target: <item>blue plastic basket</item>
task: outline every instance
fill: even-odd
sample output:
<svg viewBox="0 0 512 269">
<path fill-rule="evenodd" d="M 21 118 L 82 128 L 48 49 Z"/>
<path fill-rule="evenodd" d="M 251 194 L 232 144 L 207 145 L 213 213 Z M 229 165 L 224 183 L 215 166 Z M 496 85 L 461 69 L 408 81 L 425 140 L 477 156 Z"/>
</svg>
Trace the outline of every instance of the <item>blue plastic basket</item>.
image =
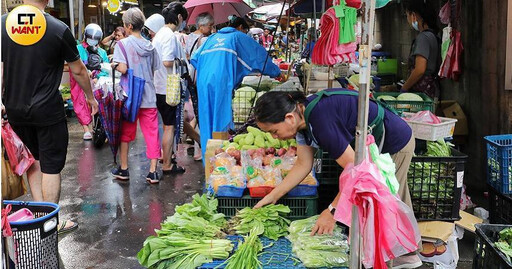
<svg viewBox="0 0 512 269">
<path fill-rule="evenodd" d="M 497 191 L 503 194 L 512 194 L 512 182 L 510 181 L 512 173 L 512 134 L 507 134 L 505 135 L 501 135 L 487 136 L 484 138 L 487 142 L 487 183 Z"/>
<path fill-rule="evenodd" d="M 217 197 L 235 197 L 239 198 L 242 197 L 246 188 L 247 187 L 239 187 L 227 185 L 223 185 L 218 187 L 217 194 L 216 192 Z"/>
<path fill-rule="evenodd" d="M 287 195 L 291 197 L 295 197 L 312 196 L 316 196 L 318 193 L 318 188 L 319 184 L 315 174 L 314 170 L 314 168 L 312 172 L 313 174 L 314 179 L 315 177 L 316 184 L 314 185 L 298 185 L 295 187 L 290 191 L 289 191 Z"/>
<path fill-rule="evenodd" d="M 9 256 L 9 260 L 10 268 L 24 269 L 39 268 L 59 268 L 58 247 L 58 239 L 57 230 L 59 206 L 57 204 L 44 202 L 31 202 L 13 201 L 3 200 L 3 206 L 11 205 L 12 209 L 9 214 L 13 213 L 23 208 L 27 208 L 33 213 L 35 218 L 33 220 L 12 222 L 10 224 L 13 233 L 12 237 L 4 238 L 3 246 L 9 245 L 15 251 L 14 256 Z"/>
<path fill-rule="evenodd" d="M 296 258 L 292 253 L 292 249 L 291 242 L 287 239 L 283 237 L 278 239 L 277 241 L 272 240 L 265 237 L 260 237 L 263 247 L 271 245 L 270 247 L 264 249 L 262 254 L 257 258 L 262 262 L 262 267 L 265 269 L 281 269 L 285 268 L 290 269 L 306 268 L 302 263 L 298 263 L 290 257 Z M 216 260 L 211 263 L 204 264 L 198 269 L 203 269 L 224 268 L 225 265 L 220 266 L 225 260 Z M 243 241 L 243 237 L 239 236 L 228 236 L 227 239 L 230 239 L 234 244 L 233 254 L 235 252 L 239 241 Z"/>
</svg>

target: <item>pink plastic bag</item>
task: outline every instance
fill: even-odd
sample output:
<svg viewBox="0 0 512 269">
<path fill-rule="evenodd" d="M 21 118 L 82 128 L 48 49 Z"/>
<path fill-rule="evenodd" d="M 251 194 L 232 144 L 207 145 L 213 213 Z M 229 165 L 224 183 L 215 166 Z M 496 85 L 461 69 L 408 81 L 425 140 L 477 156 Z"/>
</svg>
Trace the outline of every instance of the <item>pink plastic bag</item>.
<svg viewBox="0 0 512 269">
<path fill-rule="evenodd" d="M 434 114 L 430 111 L 421 111 L 414 114 L 414 115 L 409 118 L 406 118 L 406 120 L 410 120 L 413 121 L 426 123 L 431 124 L 440 124 L 441 122 L 441 120 Z"/>
<path fill-rule="evenodd" d="M 12 128 L 9 123 L 5 123 L 2 127 L 2 139 L 4 147 L 5 147 L 9 162 L 15 174 L 21 176 L 28 170 L 35 160 L 33 156 Z"/>
<path fill-rule="evenodd" d="M 395 258 L 414 251 L 418 248 L 417 244 L 421 239 L 413 211 L 395 196 L 391 194 L 388 187 L 382 183 L 382 176 L 376 165 L 367 159 L 357 166 L 349 165 L 340 176 L 340 188 L 341 194 L 334 218 L 350 227 L 352 215 L 351 213 L 353 204 L 358 208 L 359 224 L 361 232 L 363 250 L 362 257 L 362 263 L 367 268 L 387 268 L 386 262 Z"/>
<path fill-rule="evenodd" d="M 450 22 L 450 18 L 451 10 L 450 1 L 449 1 L 440 9 L 439 14 L 440 21 L 444 24 L 449 24 Z"/>
</svg>

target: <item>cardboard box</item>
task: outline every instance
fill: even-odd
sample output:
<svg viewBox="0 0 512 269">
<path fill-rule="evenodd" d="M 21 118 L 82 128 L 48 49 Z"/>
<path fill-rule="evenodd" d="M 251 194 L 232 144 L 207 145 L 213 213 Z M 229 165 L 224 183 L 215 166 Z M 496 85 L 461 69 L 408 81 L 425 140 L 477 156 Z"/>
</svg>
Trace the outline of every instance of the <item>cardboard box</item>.
<svg viewBox="0 0 512 269">
<path fill-rule="evenodd" d="M 209 140 L 208 140 L 206 149 L 205 154 L 204 163 L 205 161 L 205 179 L 208 179 L 212 170 L 210 160 L 214 155 L 215 157 L 215 150 L 221 147 L 224 141 L 225 140 L 217 139 L 211 139 Z"/>
<path fill-rule="evenodd" d="M 224 140 L 228 140 L 229 138 L 229 136 L 228 132 L 214 132 L 212 133 L 212 137 L 213 139 Z"/>
<path fill-rule="evenodd" d="M 437 112 L 438 115 L 442 115 L 449 118 L 457 119 L 457 123 L 456 123 L 454 132 L 454 136 L 464 135 L 468 135 L 468 125 L 466 116 L 460 106 L 456 101 L 452 100 L 446 100 L 440 102 Z"/>
</svg>

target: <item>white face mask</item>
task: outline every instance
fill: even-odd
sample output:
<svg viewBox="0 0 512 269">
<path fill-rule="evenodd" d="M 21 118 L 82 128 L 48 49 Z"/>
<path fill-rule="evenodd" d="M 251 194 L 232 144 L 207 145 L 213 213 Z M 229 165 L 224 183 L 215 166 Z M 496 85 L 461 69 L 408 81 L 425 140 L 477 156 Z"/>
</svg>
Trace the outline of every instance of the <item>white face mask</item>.
<svg viewBox="0 0 512 269">
<path fill-rule="evenodd" d="M 90 39 L 86 39 L 86 43 L 90 46 L 96 46 L 99 42 L 98 40 Z"/>
</svg>

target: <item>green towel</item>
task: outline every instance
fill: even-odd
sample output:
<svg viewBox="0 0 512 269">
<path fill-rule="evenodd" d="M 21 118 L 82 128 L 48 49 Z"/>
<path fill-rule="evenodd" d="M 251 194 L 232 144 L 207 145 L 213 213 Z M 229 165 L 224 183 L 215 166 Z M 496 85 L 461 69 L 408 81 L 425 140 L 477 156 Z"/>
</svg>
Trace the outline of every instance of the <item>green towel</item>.
<svg viewBox="0 0 512 269">
<path fill-rule="evenodd" d="M 344 44 L 354 42 L 356 41 L 355 31 L 354 27 L 357 22 L 357 9 L 351 7 L 347 7 L 345 1 L 340 1 L 340 5 L 334 6 L 333 7 L 336 17 L 339 18 L 340 27 L 339 36 L 339 44 Z"/>
</svg>

